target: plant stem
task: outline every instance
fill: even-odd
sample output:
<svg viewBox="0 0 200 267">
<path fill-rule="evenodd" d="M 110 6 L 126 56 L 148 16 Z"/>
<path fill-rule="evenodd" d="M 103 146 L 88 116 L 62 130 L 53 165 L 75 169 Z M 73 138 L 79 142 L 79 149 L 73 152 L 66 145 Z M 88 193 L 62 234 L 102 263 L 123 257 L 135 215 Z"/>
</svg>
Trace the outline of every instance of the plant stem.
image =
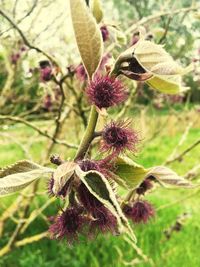
<svg viewBox="0 0 200 267">
<path fill-rule="evenodd" d="M 88 124 L 81 142 L 75 157 L 75 161 L 76 160 L 84 158 L 85 155 L 89 147 L 94 135 L 94 133 L 96 126 L 98 118 L 98 113 L 95 106 L 92 106 L 91 109 L 89 117 Z"/>
</svg>

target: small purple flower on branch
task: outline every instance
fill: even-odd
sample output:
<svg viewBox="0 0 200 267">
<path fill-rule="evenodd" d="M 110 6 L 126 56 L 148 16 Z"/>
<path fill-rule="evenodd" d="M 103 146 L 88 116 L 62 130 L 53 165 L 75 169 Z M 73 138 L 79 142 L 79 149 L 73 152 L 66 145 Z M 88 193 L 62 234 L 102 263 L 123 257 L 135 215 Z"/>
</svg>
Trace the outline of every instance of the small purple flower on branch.
<svg viewBox="0 0 200 267">
<path fill-rule="evenodd" d="M 104 128 L 102 137 L 103 139 L 101 143 L 101 149 L 103 152 L 107 152 L 112 151 L 117 154 L 118 154 L 125 151 L 127 149 L 136 152 L 136 145 L 138 144 L 139 140 L 138 133 L 132 129 L 130 127 L 130 121 L 121 121 L 115 122 L 113 121 Z"/>
<path fill-rule="evenodd" d="M 46 82 L 51 80 L 52 78 L 52 68 L 48 66 L 40 70 L 40 73 L 41 81 Z"/>
<path fill-rule="evenodd" d="M 153 185 L 150 179 L 148 179 L 148 178 L 144 180 L 139 186 L 136 190 L 136 193 L 140 195 L 144 195 L 146 192 L 147 191 L 153 188 Z"/>
<path fill-rule="evenodd" d="M 106 108 L 117 105 L 123 102 L 127 99 L 128 95 L 128 94 L 121 81 L 115 78 L 107 76 L 96 76 L 94 79 L 89 85 L 86 91 L 87 94 L 90 102 L 98 107 L 99 109 Z"/>
<path fill-rule="evenodd" d="M 116 218 L 108 209 L 103 206 L 102 206 L 98 209 L 93 211 L 92 215 L 94 219 L 91 221 L 90 228 L 90 232 L 93 234 L 98 234 L 99 231 L 103 233 L 111 232 L 113 234 L 117 233 L 117 222 Z"/>
<path fill-rule="evenodd" d="M 84 184 L 81 184 L 78 189 L 79 199 L 82 204 L 90 214 L 92 218 L 90 225 L 89 231 L 91 236 L 98 233 L 99 231 L 103 233 L 109 232 L 116 233 L 117 231 L 117 222 L 116 218 L 99 200 L 91 194 L 87 188 Z"/>
<path fill-rule="evenodd" d="M 56 239 L 62 239 L 66 238 L 67 241 L 69 245 L 73 245 L 74 241 L 78 241 L 78 234 L 82 232 L 84 224 L 86 221 L 86 219 L 82 213 L 83 213 L 83 207 L 79 206 L 75 206 L 69 208 L 62 212 L 62 214 L 55 217 L 53 221 L 54 223 L 50 226 L 49 231 L 51 238 Z"/>
<path fill-rule="evenodd" d="M 155 211 L 153 207 L 150 203 L 146 201 L 139 200 L 135 202 L 134 202 L 132 206 L 126 205 L 123 209 L 123 211 L 127 217 L 133 221 L 133 222 L 137 224 L 140 223 L 147 223 L 149 219 L 155 215 Z"/>
</svg>

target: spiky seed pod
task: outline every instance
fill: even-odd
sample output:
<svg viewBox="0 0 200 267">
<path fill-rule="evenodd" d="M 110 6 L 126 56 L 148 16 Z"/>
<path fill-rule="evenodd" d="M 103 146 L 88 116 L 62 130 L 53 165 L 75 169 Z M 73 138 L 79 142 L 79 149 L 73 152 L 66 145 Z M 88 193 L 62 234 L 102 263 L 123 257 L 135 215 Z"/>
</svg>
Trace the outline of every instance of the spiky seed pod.
<svg viewBox="0 0 200 267">
<path fill-rule="evenodd" d="M 107 76 L 96 76 L 93 81 L 91 81 L 87 89 L 86 90 L 87 95 L 90 102 L 95 105 L 100 109 L 104 108 L 108 108 L 119 104 L 123 102 L 127 99 L 128 95 L 127 91 L 126 90 L 121 81 L 115 78 Z"/>
<path fill-rule="evenodd" d="M 140 223 L 147 223 L 149 219 L 155 215 L 155 211 L 153 207 L 150 203 L 146 201 L 139 200 L 130 205 L 126 205 L 123 209 L 123 211 L 127 217 L 133 221 L 133 222 L 137 224 Z"/>
<path fill-rule="evenodd" d="M 125 151 L 125 150 L 129 150 L 135 152 L 137 151 L 136 147 L 139 141 L 138 133 L 134 130 L 130 128 L 130 121 L 120 121 L 114 122 L 114 121 L 104 127 L 102 138 L 101 146 L 101 150 L 104 152 L 109 152 L 111 151 L 117 154 L 118 154 Z"/>
<path fill-rule="evenodd" d="M 84 224 L 86 223 L 86 219 L 83 215 L 83 207 L 79 206 L 75 206 L 69 208 L 62 212 L 62 214 L 57 216 L 53 218 L 53 224 L 50 226 L 49 231 L 51 238 L 56 239 L 62 239 L 66 238 L 67 241 L 69 245 L 71 245 L 76 241 L 78 240 L 78 234 L 82 232 Z"/>
</svg>

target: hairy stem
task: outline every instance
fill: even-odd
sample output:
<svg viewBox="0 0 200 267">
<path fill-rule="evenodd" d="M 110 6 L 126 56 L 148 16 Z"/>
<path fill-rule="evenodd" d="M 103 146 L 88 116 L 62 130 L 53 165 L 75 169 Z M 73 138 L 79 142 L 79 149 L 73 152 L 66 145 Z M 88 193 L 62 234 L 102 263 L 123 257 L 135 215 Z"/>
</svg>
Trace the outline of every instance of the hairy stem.
<svg viewBox="0 0 200 267">
<path fill-rule="evenodd" d="M 85 155 L 89 147 L 94 135 L 94 133 L 96 126 L 98 118 L 98 113 L 95 106 L 92 106 L 91 109 L 89 117 L 88 124 L 81 142 L 75 157 L 75 160 L 82 159 Z"/>
</svg>

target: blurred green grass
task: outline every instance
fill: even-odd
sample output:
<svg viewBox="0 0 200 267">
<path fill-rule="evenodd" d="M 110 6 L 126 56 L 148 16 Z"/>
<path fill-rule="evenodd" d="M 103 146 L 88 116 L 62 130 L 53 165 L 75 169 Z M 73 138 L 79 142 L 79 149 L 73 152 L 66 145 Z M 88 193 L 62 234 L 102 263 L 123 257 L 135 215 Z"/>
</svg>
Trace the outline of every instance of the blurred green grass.
<svg viewBox="0 0 200 267">
<path fill-rule="evenodd" d="M 199 254 L 200 241 L 199 236 L 200 232 L 199 201 L 199 193 L 193 197 L 158 211 L 155 219 L 146 225 L 134 226 L 134 230 L 138 240 L 138 246 L 141 247 L 145 254 L 152 258 L 156 267 L 166 266 L 167 267 L 187 267 L 189 266 L 196 267 L 200 266 Z M 11 253 L 1 258 L 0 263 L 0 267 L 30 267 L 34 266 L 43 267 L 113 267 L 123 267 L 136 256 L 134 249 L 120 236 L 116 237 L 99 235 L 95 240 L 87 241 L 83 236 L 80 243 L 70 248 L 63 242 L 45 239 L 18 249 L 14 249 Z M 182 131 L 177 131 L 172 137 L 167 130 L 162 135 L 147 143 L 135 160 L 147 167 L 158 165 L 163 163 L 173 150 L 178 143 L 182 135 Z M 173 202 L 192 193 L 190 190 L 167 190 L 162 188 L 158 188 L 147 197 L 152 202 L 156 208 Z M 1 167 L 14 162 L 25 157 L 25 154 L 18 144 L 11 141 L 0 143 L 0 163 Z M 180 174 L 184 174 L 199 162 L 200 154 L 198 147 L 184 157 L 184 161 L 174 163 L 170 166 Z M 164 234 L 165 230 L 175 223 L 177 217 L 185 212 L 191 215 L 185 222 L 181 231 L 173 233 L 168 241 Z M 34 135 L 34 131 L 22 125 L 8 130 L 4 130 L 5 133 L 21 138 L 21 143 L 26 143 L 28 138 Z M 37 138 L 37 135 L 35 140 L 29 147 L 31 155 L 35 161 L 41 156 L 46 144 L 45 138 Z M 26 232 L 21 238 L 36 234 L 46 230 L 48 226 L 40 216 L 29 227 Z M 180 151 L 187 147 L 199 137 L 200 133 L 200 129 L 196 127 L 190 130 L 187 138 L 181 147 Z M 6 244 L 13 229 L 13 223 L 9 222 L 6 226 L 4 237 L 0 241 L 0 247 Z M 44 213 L 49 216 L 54 215 L 58 207 L 58 203 L 54 203 Z M 6 205 L 16 198 L 12 196 L 0 200 Z M 36 200 L 39 206 L 48 198 L 40 196 Z M 143 267 L 149 267 L 148 262 L 137 265 Z M 120 257 L 123 256 L 124 263 Z M 122 255 L 117 251 L 121 251 Z"/>
</svg>

